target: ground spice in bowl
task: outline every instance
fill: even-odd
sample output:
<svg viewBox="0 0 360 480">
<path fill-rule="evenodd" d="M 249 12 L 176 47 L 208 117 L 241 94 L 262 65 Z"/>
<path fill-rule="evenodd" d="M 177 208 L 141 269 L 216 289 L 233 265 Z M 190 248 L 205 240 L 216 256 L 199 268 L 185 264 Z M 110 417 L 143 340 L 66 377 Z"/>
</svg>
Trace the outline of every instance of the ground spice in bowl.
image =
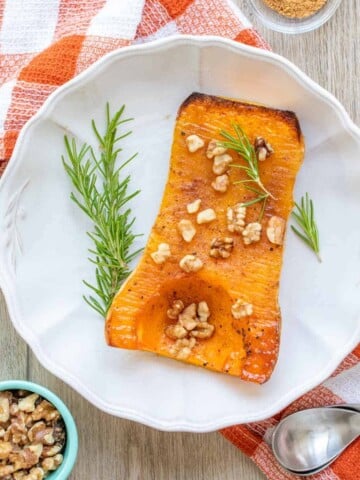
<svg viewBox="0 0 360 480">
<path fill-rule="evenodd" d="M 263 0 L 266 5 L 270 8 L 274 10 L 278 13 L 286 17 L 300 19 L 305 18 L 311 16 L 315 14 L 326 4 L 328 0 Z"/>
</svg>

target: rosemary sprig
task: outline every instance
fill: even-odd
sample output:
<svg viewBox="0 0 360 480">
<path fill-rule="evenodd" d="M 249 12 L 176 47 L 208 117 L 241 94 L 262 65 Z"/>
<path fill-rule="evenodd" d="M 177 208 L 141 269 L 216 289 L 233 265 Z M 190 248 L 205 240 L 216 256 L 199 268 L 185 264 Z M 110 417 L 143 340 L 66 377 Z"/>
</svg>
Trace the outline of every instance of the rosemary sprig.
<svg viewBox="0 0 360 480">
<path fill-rule="evenodd" d="M 300 231 L 292 225 L 291 227 L 294 233 L 301 239 L 313 250 L 317 257 L 320 262 L 322 261 L 320 255 L 319 234 L 314 215 L 314 209 L 313 202 L 310 198 L 307 192 L 301 199 L 300 205 L 295 202 L 295 210 L 292 214 L 301 230 Z"/>
<path fill-rule="evenodd" d="M 259 164 L 255 150 L 248 137 L 241 127 L 237 124 L 233 124 L 233 128 L 235 132 L 235 137 L 227 131 L 223 130 L 219 133 L 227 140 L 221 143 L 226 148 L 236 151 L 245 161 L 246 165 L 233 164 L 232 166 L 240 169 L 244 171 L 248 178 L 234 183 L 238 184 L 243 183 L 246 189 L 259 194 L 255 199 L 243 204 L 244 206 L 248 206 L 258 202 L 264 201 L 265 202 L 269 197 L 274 198 L 272 194 L 266 189 L 261 180 L 259 169 Z M 248 184 L 254 183 L 260 191 L 256 191 Z"/>
<path fill-rule="evenodd" d="M 99 154 L 91 146 L 85 143 L 79 149 L 74 138 L 70 139 L 66 136 L 64 138 L 68 163 L 62 155 L 63 165 L 73 184 L 77 193 L 72 192 L 70 197 L 93 222 L 93 230 L 87 233 L 93 243 L 93 247 L 89 249 L 91 256 L 90 261 L 96 266 L 95 273 L 96 281 L 94 285 L 84 280 L 84 284 L 94 293 L 84 297 L 85 301 L 101 315 L 105 317 L 113 299 L 123 281 L 130 274 L 129 263 L 140 251 L 132 251 L 133 242 L 138 235 L 133 235 L 132 230 L 135 219 L 131 217 L 131 210 L 126 204 L 140 192 L 127 193 L 131 176 L 121 177 L 122 171 L 138 154 L 132 156 L 117 166 L 117 158 L 122 149 L 117 146 L 118 142 L 133 132 L 127 131 L 118 135 L 119 127 L 133 119 L 123 117 L 124 105 L 111 117 L 109 104 L 106 103 L 106 124 L 105 133 L 101 135 L 93 119 L 92 127 L 99 145 Z"/>
</svg>

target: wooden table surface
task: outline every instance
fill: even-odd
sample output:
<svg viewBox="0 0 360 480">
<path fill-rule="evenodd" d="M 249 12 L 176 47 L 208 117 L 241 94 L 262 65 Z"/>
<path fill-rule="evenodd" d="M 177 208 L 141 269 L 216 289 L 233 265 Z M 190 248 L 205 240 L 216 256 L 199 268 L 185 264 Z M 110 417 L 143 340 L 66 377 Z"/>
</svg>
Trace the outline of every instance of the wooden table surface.
<svg viewBox="0 0 360 480">
<path fill-rule="evenodd" d="M 60 395 L 69 406 L 77 421 L 80 439 L 79 458 L 70 480 L 229 480 L 258 480 L 266 478 L 251 461 L 216 432 L 207 434 L 169 433 L 160 432 L 133 422 L 112 417 L 99 411 L 62 382 L 42 368 L 30 350 L 14 330 L 8 317 L 4 299 L 0 295 L 0 380 L 15 378 L 28 379 L 45 385 Z M 316 81 L 336 95 L 345 106 L 356 123 L 360 123 L 359 101 L 360 97 L 360 4 L 359 0 L 344 0 L 336 14 L 327 24 L 315 32 L 294 37 L 272 32 L 266 29 L 251 15 L 247 0 L 237 0 L 238 4 L 251 19 L 276 52 L 283 55 L 295 63 Z"/>
</svg>

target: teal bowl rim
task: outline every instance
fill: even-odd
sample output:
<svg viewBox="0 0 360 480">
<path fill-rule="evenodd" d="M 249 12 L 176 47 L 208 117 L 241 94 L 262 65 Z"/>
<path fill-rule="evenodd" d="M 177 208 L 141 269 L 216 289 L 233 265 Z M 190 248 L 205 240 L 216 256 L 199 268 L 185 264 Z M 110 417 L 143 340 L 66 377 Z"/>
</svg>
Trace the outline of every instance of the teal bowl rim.
<svg viewBox="0 0 360 480">
<path fill-rule="evenodd" d="M 54 393 L 45 387 L 29 381 L 21 380 L 11 380 L 7 381 L 0 381 L 0 391 L 11 390 L 27 390 L 38 394 L 47 400 L 55 406 L 61 415 L 64 421 L 66 429 L 66 438 L 65 449 L 63 453 L 64 459 L 60 467 L 55 471 L 48 475 L 47 480 L 63 480 L 67 479 L 74 467 L 78 451 L 78 434 L 76 425 L 73 417 L 68 408 L 60 398 Z"/>
</svg>

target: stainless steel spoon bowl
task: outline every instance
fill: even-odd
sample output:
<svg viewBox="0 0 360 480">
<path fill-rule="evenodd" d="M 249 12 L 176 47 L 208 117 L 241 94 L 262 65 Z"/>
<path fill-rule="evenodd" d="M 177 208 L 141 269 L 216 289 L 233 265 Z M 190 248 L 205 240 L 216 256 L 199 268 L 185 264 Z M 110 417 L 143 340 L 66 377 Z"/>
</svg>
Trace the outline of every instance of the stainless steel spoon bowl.
<svg viewBox="0 0 360 480">
<path fill-rule="evenodd" d="M 298 474 L 308 474 L 326 467 L 351 443 L 360 435 L 360 415 L 359 411 L 342 408 L 323 407 L 325 408 L 316 408 L 300 411 L 290 415 L 281 421 L 275 429 L 272 438 L 272 446 L 275 457 L 284 468 Z"/>
</svg>

